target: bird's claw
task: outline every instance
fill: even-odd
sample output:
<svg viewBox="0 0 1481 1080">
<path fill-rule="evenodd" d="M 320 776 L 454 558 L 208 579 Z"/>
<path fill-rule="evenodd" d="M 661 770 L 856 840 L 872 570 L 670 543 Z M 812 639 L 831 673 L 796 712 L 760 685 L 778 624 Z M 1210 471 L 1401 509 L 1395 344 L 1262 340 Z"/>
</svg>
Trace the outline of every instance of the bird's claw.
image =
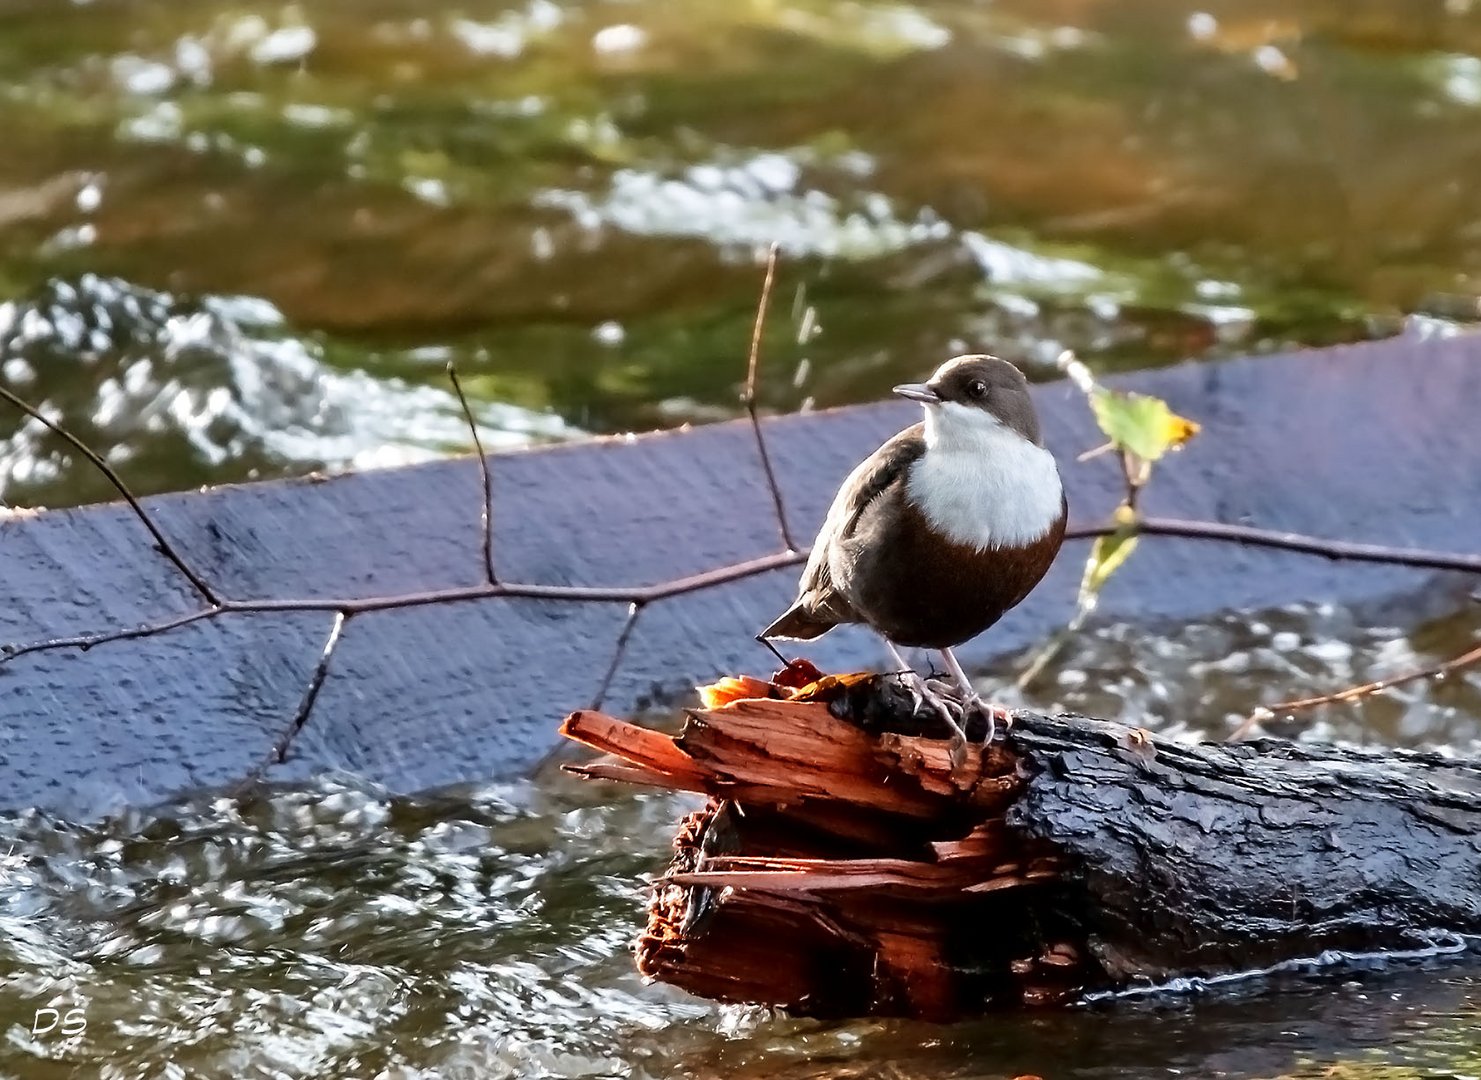
<svg viewBox="0 0 1481 1080">
<path fill-rule="evenodd" d="M 968 741 L 964 734 L 955 733 L 950 740 L 948 749 L 950 765 L 954 773 L 960 771 L 966 765 Z"/>
<path fill-rule="evenodd" d="M 943 720 L 952 731 L 949 746 L 950 762 L 954 772 L 965 766 L 969 742 L 965 730 L 966 711 L 954 702 L 935 693 L 926 683 L 925 679 L 914 671 L 902 672 L 903 682 L 910 695 L 913 712 L 918 714 L 923 706 L 927 706 Z"/>
<path fill-rule="evenodd" d="M 963 715 L 965 727 L 965 718 L 975 713 L 985 717 L 987 728 L 983 744 L 989 744 L 994 741 L 999 730 L 1005 733 L 1012 728 L 1013 718 L 1011 710 L 997 703 L 985 701 L 975 693 L 971 693 L 963 703 Z"/>
<path fill-rule="evenodd" d="M 903 685 L 909 694 L 913 713 L 918 714 L 927 707 L 945 722 L 952 731 L 949 748 L 951 765 L 955 772 L 965 765 L 969 743 L 966 732 L 969 720 L 975 714 L 981 714 L 987 722 L 983 746 L 990 745 L 998 736 L 999 731 L 1005 733 L 1012 728 L 1013 716 L 1008 708 L 997 703 L 985 701 L 974 692 L 968 692 L 961 702 L 942 696 L 931 689 L 924 677 L 913 671 L 907 670 L 900 673 Z"/>
<path fill-rule="evenodd" d="M 910 695 L 913 713 L 919 714 L 924 705 L 947 723 L 952 730 L 965 739 L 962 721 L 964 714 L 956 703 L 938 694 L 928 686 L 925 679 L 914 671 L 902 672 L 902 679 Z"/>
</svg>

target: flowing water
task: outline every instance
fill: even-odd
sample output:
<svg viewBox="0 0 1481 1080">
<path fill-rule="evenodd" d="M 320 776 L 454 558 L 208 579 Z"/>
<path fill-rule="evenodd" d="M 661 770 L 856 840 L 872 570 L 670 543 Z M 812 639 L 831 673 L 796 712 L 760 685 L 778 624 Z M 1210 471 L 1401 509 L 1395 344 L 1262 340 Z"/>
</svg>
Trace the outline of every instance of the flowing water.
<svg viewBox="0 0 1481 1080">
<path fill-rule="evenodd" d="M 1369 971 L 1284 976 L 1280 995 L 1122 1003 L 1056 1015 L 1006 1015 L 945 1028 L 902 1022 L 816 1023 L 706 1004 L 637 980 L 627 951 L 641 899 L 639 878 L 661 867 L 665 835 L 680 806 L 670 797 L 620 797 L 561 784 L 519 786 L 408 800 L 329 783 L 266 797 L 208 800 L 90 831 L 29 819 L 0 825 L 27 855 L 6 890 L 0 960 L 11 973 L 0 984 L 0 1075 L 125 1077 L 642 1078 L 823 1078 L 1276 1076 L 1459 1077 L 1481 1065 L 1481 970 L 1413 963 Z M 80 1035 L 30 1034 L 38 1007 L 87 1024 Z"/>
<path fill-rule="evenodd" d="M 663 867 L 673 826 L 691 801 L 578 782 L 556 772 L 513 785 L 396 799 L 333 776 L 310 787 L 197 799 L 85 828 L 34 813 L 0 818 L 0 1076 L 457 1078 L 904 1078 L 1345 1077 L 1397 1080 L 1475 1076 L 1481 1069 L 1481 964 L 1393 961 L 1281 974 L 1210 993 L 1098 1004 L 1061 1014 L 1004 1015 L 943 1028 L 902 1022 L 814 1023 L 703 1002 L 638 979 L 628 950 L 642 919 L 644 881 Z M 1157 632 L 1112 625 L 1078 636 L 1023 696 L 1029 703 L 1132 714 L 1175 737 L 1223 736 L 1253 702 L 1273 692 L 1331 689 L 1438 659 L 1481 631 L 1481 605 L 1467 602 L 1410 627 L 1382 627 L 1335 609 L 1284 609 Z M 1322 737 L 1481 752 L 1481 676 L 1415 683 L 1365 704 L 1329 708 L 1310 720 Z M 1001 677 L 1025 667 L 1026 655 L 1003 663 Z"/>
<path fill-rule="evenodd" d="M 1477 320 L 1481 282 L 1481 208 L 1469 179 L 1481 173 L 1481 9 L 1468 0 L 921 0 L 466 0 L 462 3 L 221 0 L 2 0 L 0 21 L 0 379 L 66 419 L 147 492 L 288 472 L 390 463 L 468 447 L 443 371 L 456 360 L 492 446 L 699 421 L 734 414 L 764 247 L 775 239 L 786 257 L 766 345 L 765 407 L 781 411 L 874 398 L 955 350 L 989 349 L 1030 366 L 1070 346 L 1101 370 L 1409 332 L 1447 332 Z M 110 494 L 64 444 L 13 415 L 0 417 L 0 499 L 62 506 Z"/>
<path fill-rule="evenodd" d="M 509 446 L 733 416 L 765 245 L 779 241 L 785 261 L 765 344 L 764 407 L 777 412 L 870 399 L 953 351 L 987 348 L 1032 367 L 1070 346 L 1101 371 L 1387 335 L 1457 333 L 1481 315 L 1481 7 L 1468 0 L 929 0 L 425 1 L 0 0 L 0 381 L 67 421 L 145 493 L 239 479 L 403 462 L 470 448 L 444 366 L 459 365 L 486 446 Z M 536 1077 L 873 1078 L 1325 1077 L 1397 1080 L 1481 1076 L 1481 967 L 1411 962 L 1279 977 L 1282 991 L 1140 1001 L 937 1028 L 901 1023 L 816 1024 L 706 1004 L 638 981 L 626 950 L 682 802 L 542 777 L 517 785 L 393 799 L 334 777 L 307 788 L 198 799 L 87 827 L 33 814 L 0 818 L 0 1077 Z M 1331 690 L 1454 655 L 1481 634 L 1481 606 L 1460 595 L 1362 613 L 1312 603 L 1176 627 L 1091 626 L 1022 693 L 1010 687 L 1029 655 L 987 674 L 993 689 L 1032 705 L 1132 716 L 1177 737 L 1227 734 L 1255 703 Z M 1354 741 L 1481 750 L 1481 678 L 1464 672 L 1269 726 Z M 41 426 L 0 413 L 0 505 L 68 505 L 111 496 L 104 482 Z"/>
</svg>

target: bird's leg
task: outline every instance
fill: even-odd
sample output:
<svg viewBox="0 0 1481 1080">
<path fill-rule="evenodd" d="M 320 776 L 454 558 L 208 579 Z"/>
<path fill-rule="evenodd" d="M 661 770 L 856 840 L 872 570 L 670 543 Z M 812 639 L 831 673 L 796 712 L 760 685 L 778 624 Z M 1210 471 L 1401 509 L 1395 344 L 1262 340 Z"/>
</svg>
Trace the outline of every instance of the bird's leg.
<svg viewBox="0 0 1481 1080">
<path fill-rule="evenodd" d="M 953 714 L 950 705 L 926 684 L 924 678 L 917 673 L 892 642 L 885 638 L 886 646 L 899 667 L 912 697 L 913 711 L 919 712 L 921 705 L 926 704 L 943 719 L 953 732 L 950 751 L 953 768 L 958 768 L 964 763 L 967 740 L 963 726 Z"/>
<path fill-rule="evenodd" d="M 985 742 L 990 742 L 995 738 L 997 722 L 1001 721 L 1005 731 L 1012 725 L 1012 713 L 1005 707 L 994 703 L 984 702 L 974 689 L 970 680 L 950 649 L 946 648 L 940 650 L 949 671 L 956 682 L 962 696 L 964 715 L 971 710 L 981 710 L 987 719 L 988 729 Z"/>
</svg>

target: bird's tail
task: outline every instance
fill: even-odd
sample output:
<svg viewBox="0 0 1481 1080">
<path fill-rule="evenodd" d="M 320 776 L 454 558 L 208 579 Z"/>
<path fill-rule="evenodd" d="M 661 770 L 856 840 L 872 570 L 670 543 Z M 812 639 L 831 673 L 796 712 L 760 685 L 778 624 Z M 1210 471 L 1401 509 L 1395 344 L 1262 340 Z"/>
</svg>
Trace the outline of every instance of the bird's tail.
<svg viewBox="0 0 1481 1080">
<path fill-rule="evenodd" d="M 799 601 L 792 606 L 757 636 L 762 639 L 814 640 L 835 626 L 835 621 L 813 613 Z"/>
</svg>

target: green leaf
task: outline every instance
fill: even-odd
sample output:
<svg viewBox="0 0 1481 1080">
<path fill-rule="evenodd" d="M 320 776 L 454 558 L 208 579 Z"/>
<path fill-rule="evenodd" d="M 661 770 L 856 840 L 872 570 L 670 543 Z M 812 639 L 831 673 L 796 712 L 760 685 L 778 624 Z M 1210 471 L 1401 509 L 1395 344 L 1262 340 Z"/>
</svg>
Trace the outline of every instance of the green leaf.
<svg viewBox="0 0 1481 1080">
<path fill-rule="evenodd" d="M 1173 412 L 1163 400 L 1150 396 L 1095 387 L 1090 396 L 1090 404 L 1099 426 L 1117 448 L 1128 451 L 1147 462 L 1157 461 L 1169 450 L 1178 448 L 1199 432 L 1200 425 Z"/>
<path fill-rule="evenodd" d="M 1063 631 L 1055 635 L 1022 672 L 1016 681 L 1017 688 L 1022 691 L 1028 688 L 1054 659 L 1069 638 L 1078 632 L 1095 609 L 1098 593 L 1108 578 L 1127 560 L 1137 543 L 1136 516 L 1131 507 L 1123 503 L 1114 516 L 1120 527 L 1113 533 L 1099 538 L 1093 547 L 1083 575 L 1075 614 Z"/>
<path fill-rule="evenodd" d="M 1079 604 L 1082 610 L 1093 608 L 1098 594 L 1112 574 L 1128 559 L 1138 542 L 1138 537 L 1134 527 L 1124 526 L 1113 533 L 1098 538 L 1087 561 L 1080 589 Z"/>
</svg>

